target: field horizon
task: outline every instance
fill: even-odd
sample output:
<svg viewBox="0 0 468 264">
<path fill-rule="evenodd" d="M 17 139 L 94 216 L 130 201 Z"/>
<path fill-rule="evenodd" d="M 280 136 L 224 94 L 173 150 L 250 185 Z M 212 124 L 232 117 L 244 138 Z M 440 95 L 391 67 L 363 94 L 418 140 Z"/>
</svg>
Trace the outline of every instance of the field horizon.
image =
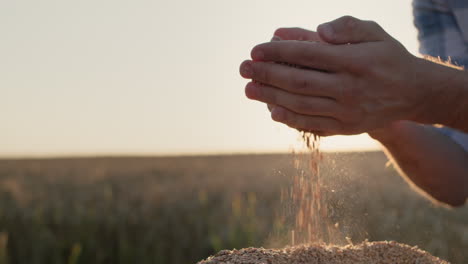
<svg viewBox="0 0 468 264">
<path fill-rule="evenodd" d="M 92 153 L 58 154 L 14 154 L 11 155 L 7 154 L 0 154 L 0 161 L 17 160 L 30 160 L 75 159 L 110 158 L 174 158 L 197 157 L 229 156 L 246 156 L 253 155 L 251 156 L 272 155 L 288 155 L 292 154 L 292 150 L 289 151 L 279 150 L 277 151 L 229 151 L 209 152 L 211 151 L 203 152 L 191 152 L 169 153 L 148 153 L 144 152 L 140 153 L 137 152 L 133 153 L 124 153 L 126 152 L 118 153 Z M 341 150 L 321 150 L 322 153 L 334 154 L 347 153 L 364 153 L 383 152 L 378 149 L 369 148 L 360 150 L 355 149 Z"/>
<path fill-rule="evenodd" d="M 191 155 L 175 157 L 167 156 L 118 156 L 0 159 L 0 264 L 45 263 L 194 263 L 224 249 L 251 247 L 282 247 L 290 244 L 289 235 L 292 225 L 294 207 L 281 202 L 281 192 L 290 185 L 292 176 L 299 172 L 293 164 L 298 157 L 290 153 L 270 154 Z M 328 194 L 326 202 L 330 213 L 324 221 L 335 223 L 341 236 L 334 243 L 347 243 L 346 236 L 355 244 L 367 239 L 371 241 L 392 240 L 419 247 L 438 257 L 457 263 L 467 263 L 468 257 L 465 251 L 468 246 L 468 208 L 449 209 L 436 205 L 413 190 L 388 164 L 385 155 L 379 151 L 363 152 L 326 152 L 320 165 L 321 175 L 325 181 L 324 189 Z"/>
</svg>

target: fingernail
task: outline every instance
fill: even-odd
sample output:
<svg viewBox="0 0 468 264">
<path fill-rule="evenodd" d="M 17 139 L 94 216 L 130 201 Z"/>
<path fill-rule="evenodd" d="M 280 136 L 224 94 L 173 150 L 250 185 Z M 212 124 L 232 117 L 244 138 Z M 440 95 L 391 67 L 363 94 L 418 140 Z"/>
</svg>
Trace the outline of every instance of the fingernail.
<svg viewBox="0 0 468 264">
<path fill-rule="evenodd" d="M 279 37 L 275 35 L 272 39 L 272 41 L 280 41 L 283 40 Z"/>
<path fill-rule="evenodd" d="M 332 26 L 328 23 L 320 24 L 317 30 L 329 40 L 330 40 L 334 39 L 335 35 L 335 33 Z"/>
<path fill-rule="evenodd" d="M 257 49 L 254 49 L 252 52 L 251 56 L 253 60 L 260 61 L 264 59 L 264 54 L 261 50 Z"/>
<path fill-rule="evenodd" d="M 250 61 L 246 61 L 242 64 L 241 69 L 241 75 L 245 78 L 250 78 L 253 76 L 252 63 Z"/>
</svg>

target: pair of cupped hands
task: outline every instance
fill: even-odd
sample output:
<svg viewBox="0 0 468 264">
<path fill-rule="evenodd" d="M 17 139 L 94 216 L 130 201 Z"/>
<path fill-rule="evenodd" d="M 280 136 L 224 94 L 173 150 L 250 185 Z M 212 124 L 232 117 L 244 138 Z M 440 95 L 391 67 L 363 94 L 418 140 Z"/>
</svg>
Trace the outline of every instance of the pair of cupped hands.
<svg viewBox="0 0 468 264">
<path fill-rule="evenodd" d="M 245 93 L 248 98 L 266 103 L 270 110 L 272 119 L 299 130 L 311 132 L 321 136 L 358 134 L 366 132 L 377 131 L 399 120 L 421 120 L 427 105 L 427 94 L 420 80 L 425 77 L 420 66 L 421 60 L 411 54 L 396 40 L 388 34 L 376 22 L 359 20 L 349 15 L 318 26 L 317 32 L 296 28 L 279 28 L 274 34 L 272 41 L 255 46 L 251 52 L 251 60 L 244 61 L 240 67 L 240 73 L 244 78 L 253 80 L 245 86 Z"/>
</svg>

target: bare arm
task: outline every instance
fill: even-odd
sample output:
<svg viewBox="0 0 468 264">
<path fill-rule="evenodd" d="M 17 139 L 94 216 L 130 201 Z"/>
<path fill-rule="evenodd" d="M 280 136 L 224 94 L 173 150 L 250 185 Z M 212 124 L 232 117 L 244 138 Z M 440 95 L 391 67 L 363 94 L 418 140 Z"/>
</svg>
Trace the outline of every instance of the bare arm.
<svg viewBox="0 0 468 264">
<path fill-rule="evenodd" d="M 428 94 L 425 104 L 420 108 L 422 112 L 418 113 L 413 120 L 419 123 L 428 124 L 442 124 L 459 130 L 468 133 L 468 72 L 447 63 L 439 62 L 435 59 L 426 59 L 418 58 L 419 63 L 416 63 L 418 70 L 421 74 L 419 84 L 413 88 L 417 89 L 428 90 Z"/>
<path fill-rule="evenodd" d="M 406 178 L 412 186 L 436 200 L 452 206 L 459 206 L 463 205 L 468 197 L 468 153 L 459 145 L 450 138 L 441 133 L 430 126 L 425 126 L 415 123 L 407 121 L 398 121 L 387 128 L 369 133 L 370 136 L 381 142 L 386 149 L 386 153 L 397 168 L 402 176 Z"/>
</svg>

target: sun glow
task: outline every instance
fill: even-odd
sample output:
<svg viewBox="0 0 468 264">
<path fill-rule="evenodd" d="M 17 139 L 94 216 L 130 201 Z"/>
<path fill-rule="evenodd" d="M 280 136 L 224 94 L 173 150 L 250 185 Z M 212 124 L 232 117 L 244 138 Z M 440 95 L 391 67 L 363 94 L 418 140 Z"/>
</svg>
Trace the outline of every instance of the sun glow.
<svg viewBox="0 0 468 264">
<path fill-rule="evenodd" d="M 165 1 L 98 1 L 60 2 L 50 0 L 37 2 L 6 1 L 0 5 L 0 30 L 3 34 L 0 65 L 2 94 L 0 98 L 0 156 L 47 155 L 213 153 L 287 151 L 297 138 L 297 132 L 272 121 L 265 106 L 244 98 L 245 81 L 238 74 L 239 64 L 249 57 L 250 49 L 255 45 L 269 40 L 276 28 L 296 26 L 314 29 L 318 24 L 346 15 L 375 20 L 405 45 L 412 53 L 416 52 L 416 35 L 412 22 L 410 1 L 364 1 L 358 2 L 341 0 L 323 1 L 216 1 L 212 0 L 175 2 Z M 377 148 L 377 144 L 364 135 L 354 137 L 335 137 L 323 139 L 323 150 L 361 150 Z M 400 14 L 396 20 L 394 14 Z"/>
</svg>

